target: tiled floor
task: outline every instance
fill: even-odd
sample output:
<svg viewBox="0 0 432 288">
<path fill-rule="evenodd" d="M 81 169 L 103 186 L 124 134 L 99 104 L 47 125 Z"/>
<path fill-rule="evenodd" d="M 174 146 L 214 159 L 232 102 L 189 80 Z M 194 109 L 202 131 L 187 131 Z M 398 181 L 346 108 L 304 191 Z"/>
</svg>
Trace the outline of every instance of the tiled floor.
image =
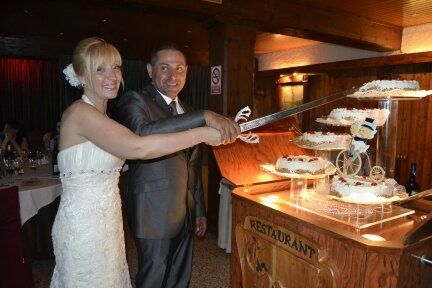
<svg viewBox="0 0 432 288">
<path fill-rule="evenodd" d="M 208 233 L 203 240 L 197 240 L 195 243 L 192 278 L 191 279 L 190 288 L 221 288 L 230 287 L 229 282 L 230 281 L 229 274 L 230 267 L 229 262 L 230 255 L 225 253 L 224 251 L 217 247 L 217 238 L 212 234 Z M 48 288 L 54 265 L 54 261 L 45 260 L 43 261 L 35 261 L 33 264 L 33 272 L 36 288 Z M 133 283 L 137 269 L 137 260 L 135 248 L 131 237 L 126 237 L 126 241 L 127 257 L 132 281 Z"/>
</svg>

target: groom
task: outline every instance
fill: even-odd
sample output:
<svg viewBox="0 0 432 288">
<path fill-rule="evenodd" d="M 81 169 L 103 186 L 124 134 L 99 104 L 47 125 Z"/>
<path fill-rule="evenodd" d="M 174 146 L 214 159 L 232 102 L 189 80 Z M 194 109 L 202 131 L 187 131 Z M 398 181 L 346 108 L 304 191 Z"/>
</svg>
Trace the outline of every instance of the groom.
<svg viewBox="0 0 432 288">
<path fill-rule="evenodd" d="M 204 236 L 207 226 L 201 180 L 201 154 L 199 145 L 195 147 L 163 157 L 151 160 L 129 162 L 128 181 L 128 190 L 126 198 L 126 211 L 129 225 L 134 235 L 138 254 L 138 272 L 136 278 L 136 288 L 177 287 L 188 287 L 191 273 L 194 231 L 197 236 Z M 139 92 L 131 91 L 127 92 L 120 98 L 117 106 L 119 121 L 139 135 L 145 135 L 180 131 L 204 125 L 214 127 L 220 131 L 224 140 L 233 139 L 239 134 L 239 128 L 236 122 L 210 111 L 199 111 L 191 112 L 178 98 L 178 94 L 182 89 L 186 80 L 187 67 L 184 54 L 173 44 L 163 44 L 153 52 L 147 69 L 152 82 Z"/>
</svg>

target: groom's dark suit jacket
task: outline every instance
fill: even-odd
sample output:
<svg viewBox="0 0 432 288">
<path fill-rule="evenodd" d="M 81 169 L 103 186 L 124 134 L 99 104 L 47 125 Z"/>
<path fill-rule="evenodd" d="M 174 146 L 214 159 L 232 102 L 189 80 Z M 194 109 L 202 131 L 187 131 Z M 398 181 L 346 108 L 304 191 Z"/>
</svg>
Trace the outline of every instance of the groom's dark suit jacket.
<svg viewBox="0 0 432 288">
<path fill-rule="evenodd" d="M 126 212 L 129 225 L 136 238 L 157 239 L 165 239 L 175 237 L 183 226 L 186 215 L 191 216 L 191 224 L 195 224 L 195 216 L 205 216 L 205 211 L 201 180 L 201 154 L 199 144 L 195 147 L 152 160 L 136 160 L 128 162 L 128 189 L 126 199 Z M 168 105 L 153 85 L 149 84 L 141 92 L 130 91 L 121 96 L 117 105 L 117 112 L 118 120 L 138 135 L 146 135 L 181 131 L 205 125 L 203 111 L 198 111 L 172 116 Z M 191 111 L 180 102 L 185 112 Z"/>
</svg>

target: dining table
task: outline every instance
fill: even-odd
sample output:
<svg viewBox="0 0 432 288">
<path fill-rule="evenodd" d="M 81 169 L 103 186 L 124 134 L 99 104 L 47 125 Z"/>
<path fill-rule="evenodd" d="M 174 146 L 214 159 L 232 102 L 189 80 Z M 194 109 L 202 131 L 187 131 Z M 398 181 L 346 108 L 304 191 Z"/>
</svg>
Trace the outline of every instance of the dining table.
<svg viewBox="0 0 432 288">
<path fill-rule="evenodd" d="M 53 257 L 53 252 L 51 236 L 51 230 L 57 210 L 62 189 L 60 180 L 58 175 L 53 175 L 50 163 L 44 165 L 40 165 L 34 169 L 24 166 L 20 174 L 16 174 L 10 175 L 0 178 L 0 187 L 14 186 L 18 186 L 18 191 L 21 223 L 24 243 L 27 248 L 32 259 L 45 259 Z"/>
</svg>

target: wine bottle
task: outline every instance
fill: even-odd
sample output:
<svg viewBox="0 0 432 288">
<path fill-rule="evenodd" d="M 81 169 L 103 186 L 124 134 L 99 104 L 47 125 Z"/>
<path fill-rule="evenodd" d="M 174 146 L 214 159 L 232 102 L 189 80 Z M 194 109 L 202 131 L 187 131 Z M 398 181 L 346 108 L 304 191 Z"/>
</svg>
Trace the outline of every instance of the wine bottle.
<svg viewBox="0 0 432 288">
<path fill-rule="evenodd" d="M 55 175 L 59 175 L 58 160 L 57 158 L 58 154 L 58 139 L 57 137 L 53 139 L 54 144 L 53 147 L 51 157 L 52 155 L 52 174 Z"/>
<path fill-rule="evenodd" d="M 416 181 L 416 163 L 411 163 L 410 174 L 410 176 L 408 180 L 405 185 L 406 190 L 409 195 L 410 196 L 411 196 L 419 192 L 419 186 L 417 182 Z"/>
</svg>

